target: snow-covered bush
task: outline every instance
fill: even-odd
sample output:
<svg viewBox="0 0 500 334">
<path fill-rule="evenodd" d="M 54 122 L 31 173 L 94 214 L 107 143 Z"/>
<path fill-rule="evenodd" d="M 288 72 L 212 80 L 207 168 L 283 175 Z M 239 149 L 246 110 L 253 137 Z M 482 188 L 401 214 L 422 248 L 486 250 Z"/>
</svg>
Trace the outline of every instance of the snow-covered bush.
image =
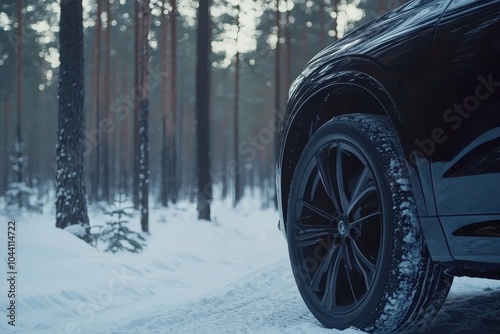
<svg viewBox="0 0 500 334">
<path fill-rule="evenodd" d="M 7 189 L 5 199 L 6 209 L 10 210 L 15 208 L 20 209 L 24 209 L 31 212 L 42 213 L 42 203 L 38 200 L 35 189 L 29 187 L 23 182 L 12 182 Z"/>
</svg>

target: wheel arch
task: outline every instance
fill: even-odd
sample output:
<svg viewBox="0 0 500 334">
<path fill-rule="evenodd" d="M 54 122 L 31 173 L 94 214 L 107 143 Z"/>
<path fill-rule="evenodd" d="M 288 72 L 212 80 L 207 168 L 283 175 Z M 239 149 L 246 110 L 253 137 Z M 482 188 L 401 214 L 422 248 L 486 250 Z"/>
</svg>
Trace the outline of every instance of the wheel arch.
<svg viewBox="0 0 500 334">
<path fill-rule="evenodd" d="M 295 169 L 301 155 L 309 139 L 316 130 L 329 120 L 336 116 L 353 113 L 374 114 L 388 116 L 397 134 L 403 149 L 410 172 L 420 216 L 427 216 L 428 212 L 418 168 L 410 164 L 408 159 L 413 151 L 411 144 L 411 138 L 408 138 L 406 129 L 396 100 L 397 96 L 397 87 L 384 72 L 386 84 L 367 73 L 356 71 L 341 71 L 333 74 L 323 76 L 306 84 L 315 86 L 314 91 L 307 90 L 308 98 L 292 97 L 298 99 L 301 103 L 288 103 L 294 107 L 287 113 L 291 116 L 285 129 L 285 135 L 281 150 L 280 190 L 283 226 L 286 230 L 286 216 L 290 186 Z M 416 165 L 428 163 L 419 160 Z"/>
</svg>

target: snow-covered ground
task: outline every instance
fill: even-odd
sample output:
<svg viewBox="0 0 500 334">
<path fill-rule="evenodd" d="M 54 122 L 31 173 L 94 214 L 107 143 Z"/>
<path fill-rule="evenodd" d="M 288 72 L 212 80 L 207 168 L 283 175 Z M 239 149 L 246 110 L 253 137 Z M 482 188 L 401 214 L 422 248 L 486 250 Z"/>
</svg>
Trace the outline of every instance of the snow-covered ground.
<svg viewBox="0 0 500 334">
<path fill-rule="evenodd" d="M 7 325 L 7 265 L 0 265 L 0 333 L 177 333 L 232 333 L 295 333 L 299 334 L 339 333 L 340 331 L 324 329 L 307 310 L 299 295 L 291 274 L 285 240 L 276 227 L 277 213 L 272 210 L 261 210 L 257 200 L 248 199 L 235 211 L 229 204 L 216 203 L 213 208 L 214 222 L 197 221 L 194 204 L 181 203 L 175 209 L 152 208 L 151 213 L 151 235 L 147 237 L 148 245 L 142 254 L 123 253 L 113 254 L 98 252 L 69 233 L 54 227 L 54 211 L 48 207 L 42 215 L 20 214 L 14 217 L 17 221 L 17 304 L 16 327 Z M 500 333 L 500 281 L 465 278 L 458 278 L 442 311 L 429 329 L 428 333 Z M 6 237 L 8 216 L 0 214 L 0 257 L 6 258 Z M 109 219 L 94 208 L 89 213 L 92 224 L 101 224 Z M 136 217 L 130 225 L 138 231 L 139 225 Z M 363 333 L 354 328 L 341 333 Z"/>
</svg>

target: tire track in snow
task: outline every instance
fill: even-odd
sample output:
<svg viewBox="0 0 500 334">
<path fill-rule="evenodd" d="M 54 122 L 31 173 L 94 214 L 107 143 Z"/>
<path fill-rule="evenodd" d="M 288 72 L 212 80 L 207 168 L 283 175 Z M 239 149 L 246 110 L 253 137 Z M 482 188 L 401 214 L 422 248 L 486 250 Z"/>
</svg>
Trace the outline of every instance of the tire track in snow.
<svg viewBox="0 0 500 334">
<path fill-rule="evenodd" d="M 106 331 L 92 331 L 93 333 L 106 334 L 132 333 L 143 334 L 147 333 L 204 334 L 233 334 L 248 333 L 271 334 L 329 334 L 340 333 L 347 334 L 364 332 L 353 329 L 342 331 L 326 329 L 313 317 L 305 305 L 297 290 L 288 261 L 282 261 L 223 288 L 189 302 L 184 303 L 176 307 L 166 307 L 159 306 L 139 311 L 137 317 L 125 319 L 119 323 L 109 324 Z M 429 334 L 487 334 L 500 333 L 500 282 L 491 280 L 475 281 L 471 278 L 464 281 L 455 282 L 451 292 L 441 311 L 424 333 Z"/>
<path fill-rule="evenodd" d="M 443 307 L 425 333 L 439 334 L 443 333 L 456 334 L 496 334 L 500 333 L 500 284 L 496 281 L 491 281 L 491 286 L 485 287 L 481 291 L 467 292 L 455 292 L 453 287 Z"/>
<path fill-rule="evenodd" d="M 145 315 L 122 325 L 111 333 L 173 333 L 177 334 L 216 333 L 305 333 L 301 328 L 304 323 L 313 323 L 319 325 L 317 321 L 310 313 L 300 297 L 291 273 L 290 265 L 286 260 L 247 277 L 223 289 L 206 296 L 171 309 L 155 310 L 154 314 Z"/>
</svg>

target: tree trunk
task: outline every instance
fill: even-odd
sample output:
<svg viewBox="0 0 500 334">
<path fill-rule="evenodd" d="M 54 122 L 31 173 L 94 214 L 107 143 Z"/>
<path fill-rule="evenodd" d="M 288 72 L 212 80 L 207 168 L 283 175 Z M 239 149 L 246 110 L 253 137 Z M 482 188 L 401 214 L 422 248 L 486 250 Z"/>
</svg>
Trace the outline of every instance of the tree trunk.
<svg viewBox="0 0 500 334">
<path fill-rule="evenodd" d="M 291 10 L 288 7 L 288 0 L 286 0 L 287 7 L 286 12 L 286 19 L 284 32 L 285 34 L 286 51 L 285 60 L 285 90 L 286 88 L 287 90 L 291 83 L 292 59 L 291 42 L 290 19 Z"/>
<path fill-rule="evenodd" d="M 222 83 L 223 87 L 222 91 L 223 97 L 223 104 L 222 106 L 225 113 L 228 117 L 229 112 L 231 109 L 229 105 L 230 102 L 228 98 L 229 92 L 229 88 L 228 79 L 229 67 L 223 71 L 223 76 Z M 230 139 L 229 137 L 230 133 L 228 132 L 224 132 L 223 137 L 223 150 L 222 167 L 224 171 L 227 168 L 230 155 L 228 151 L 230 146 L 229 147 Z M 222 179 L 222 191 L 221 196 L 224 201 L 228 196 L 230 183 L 229 179 L 231 175 L 228 173 L 224 173 Z"/>
<path fill-rule="evenodd" d="M 168 158 L 167 135 L 166 124 L 167 122 L 166 117 L 163 113 L 162 118 L 162 137 L 161 160 L 161 180 L 160 201 L 162 206 L 168 206 L 168 201 L 169 197 L 168 194 L 170 190 L 168 182 L 169 178 L 168 171 Z"/>
<path fill-rule="evenodd" d="M 23 33 L 22 35 L 23 24 L 22 20 L 23 16 L 22 12 L 23 6 L 23 0 L 17 0 L 17 20 L 18 24 L 17 33 L 17 52 L 17 100 L 16 105 L 17 115 L 16 138 L 15 152 L 16 156 L 15 181 L 20 185 L 23 181 L 23 171 L 24 165 L 23 160 L 23 147 L 24 145 L 22 137 L 22 103 L 23 99 L 22 92 L 23 82 L 22 84 L 23 75 L 22 71 L 23 49 Z M 21 208 L 23 205 L 23 197 L 20 192 L 17 196 L 18 207 Z"/>
<path fill-rule="evenodd" d="M 131 162 L 129 154 L 130 150 L 129 139 L 129 120 L 130 108 L 127 104 L 127 111 L 122 120 L 121 127 L 121 146 L 119 150 L 121 155 L 120 174 L 120 189 L 124 194 L 128 194 L 129 187 L 130 163 Z M 127 29 L 125 36 L 125 42 L 124 63 L 127 67 L 129 63 L 129 46 L 129 30 Z M 126 97 L 129 93 L 128 88 L 128 71 L 123 69 L 123 84 L 122 89 L 124 100 Z M 126 106 L 125 101 L 123 101 L 123 105 Z"/>
<path fill-rule="evenodd" d="M 5 124 L 4 135 L 4 155 L 5 159 L 3 159 L 4 163 L 4 191 L 7 191 L 9 183 L 9 170 L 10 166 L 8 156 L 9 158 L 9 134 L 10 124 L 11 102 L 11 96 L 9 93 L 5 98 L 5 111 L 4 120 Z"/>
<path fill-rule="evenodd" d="M 325 45 L 325 0 L 320 0 L 319 3 L 319 49 L 323 49 Z"/>
<path fill-rule="evenodd" d="M 197 49 L 196 84 L 196 114 L 197 120 L 196 124 L 197 146 L 197 201 L 198 219 L 210 220 L 210 206 L 212 198 L 212 186 L 210 174 L 210 147 L 209 143 L 210 139 L 209 117 L 210 105 L 210 65 L 209 61 L 210 55 L 210 31 L 211 27 L 210 22 L 210 0 L 200 0 L 198 8 Z"/>
<path fill-rule="evenodd" d="M 109 123 L 111 122 L 110 115 L 110 106 L 111 84 L 110 86 L 111 70 L 110 60 L 111 54 L 111 20 L 112 22 L 110 0 L 105 0 L 105 8 L 107 16 L 104 45 L 106 49 L 104 53 L 105 57 L 104 93 L 104 122 Z M 102 132 L 103 138 L 102 146 L 103 144 L 103 160 L 102 164 L 103 174 L 102 195 L 104 200 L 109 202 L 111 193 L 110 188 L 110 165 L 109 161 L 110 149 L 110 135 L 105 126 Z"/>
<path fill-rule="evenodd" d="M 176 203 L 178 195 L 179 187 L 177 180 L 178 179 L 177 170 L 178 149 L 176 127 L 177 110 L 176 112 L 177 104 L 176 100 L 177 88 L 177 34 L 176 23 L 177 9 L 176 0 L 170 0 L 171 9 L 170 16 L 170 58 L 169 56 L 170 64 L 170 81 L 170 95 L 169 93 L 170 101 L 170 126 L 171 130 L 170 149 L 171 154 L 170 157 L 171 161 L 170 162 L 172 179 L 170 186 L 170 196 L 169 196 L 173 203 Z"/>
<path fill-rule="evenodd" d="M 119 153 L 121 149 L 125 149 L 121 142 L 121 128 L 122 122 L 117 112 L 118 110 L 114 102 L 109 107 L 114 106 L 110 111 L 112 115 L 113 122 L 112 141 L 111 150 L 113 158 L 110 167 L 112 172 L 110 180 L 111 182 L 111 194 L 115 194 L 119 188 L 120 178 L 119 180 L 120 170 L 120 165 L 121 157 Z M 118 54 L 115 54 L 114 61 L 112 79 L 113 77 L 112 90 L 112 96 L 111 101 L 117 101 L 119 97 L 119 84 L 120 80 L 119 69 L 119 65 L 121 58 Z M 122 71 L 126 73 L 126 70 Z"/>
<path fill-rule="evenodd" d="M 239 140 L 239 81 L 240 55 L 238 49 L 237 50 L 239 36 L 240 26 L 240 22 L 239 18 L 240 14 L 240 7 L 238 3 L 237 8 L 237 19 L 236 24 L 237 28 L 236 37 L 236 50 L 235 61 L 234 94 L 234 141 L 233 145 L 234 153 L 235 165 L 237 169 L 234 175 L 235 190 L 234 195 L 234 201 L 233 205 L 235 208 L 241 199 L 242 195 L 240 175 L 239 169 L 240 165 L 238 150 Z"/>
<path fill-rule="evenodd" d="M 71 225 L 80 225 L 80 228 L 72 231 L 79 237 L 87 242 L 90 242 L 90 229 L 87 211 L 83 178 L 83 155 L 84 149 L 83 138 L 84 114 L 83 110 L 84 94 L 83 30 L 82 0 L 66 0 L 61 2 L 60 27 L 59 39 L 60 43 L 60 65 L 58 89 L 59 96 L 58 138 L 56 164 L 57 162 L 56 189 L 56 227 L 64 229 Z"/>
<path fill-rule="evenodd" d="M 378 9 L 379 14 L 381 14 L 385 12 L 386 10 L 386 5 L 384 0 L 379 0 L 379 4 Z"/>
<path fill-rule="evenodd" d="M 280 82 L 281 78 L 280 70 L 281 50 L 280 44 L 281 32 L 281 16 L 279 7 L 280 3 L 280 0 L 276 0 L 276 19 L 277 35 L 277 39 L 275 53 L 275 108 L 274 106 L 275 116 L 281 121 L 281 109 L 281 96 L 280 92 L 281 88 Z M 279 133 L 277 130 L 275 133 L 275 157 L 277 158 L 279 142 Z M 277 195 L 275 190 L 274 201 L 276 208 L 277 206 Z"/>
<path fill-rule="evenodd" d="M 96 0 L 97 4 L 96 23 L 96 35 L 94 45 L 93 63 L 94 67 L 93 72 L 93 88 L 92 104 L 94 119 L 94 136 L 91 142 L 94 146 L 95 150 L 94 157 L 94 166 L 91 173 L 92 194 L 91 198 L 95 201 L 100 200 L 100 166 L 101 168 L 100 159 L 100 135 L 98 131 L 100 119 L 100 87 L 101 67 L 100 63 L 101 57 L 100 51 L 101 43 L 102 24 L 101 19 L 102 10 L 100 0 Z"/>
<path fill-rule="evenodd" d="M 160 47 L 160 65 L 161 81 L 160 85 L 161 89 L 160 98 L 160 106 L 162 117 L 162 139 L 161 146 L 162 144 L 161 155 L 161 184 L 160 201 L 163 206 L 168 206 L 169 192 L 171 191 L 169 181 L 171 177 L 169 174 L 169 150 L 172 149 L 167 141 L 167 106 L 169 94 L 167 87 L 168 76 L 167 69 L 168 64 L 167 49 L 167 21 L 165 13 L 167 0 L 163 0 L 162 3 L 160 19 L 161 24 Z"/>
<path fill-rule="evenodd" d="M 280 111 L 280 101 L 281 97 L 280 91 L 281 87 L 280 83 L 281 77 L 280 71 L 281 63 L 280 65 L 281 58 L 281 54 L 280 56 L 281 50 L 280 44 L 281 34 L 281 16 L 279 8 L 280 0 L 276 0 L 276 9 L 275 18 L 276 22 L 277 34 L 277 39 L 275 51 L 275 102 L 274 100 L 275 106 L 275 112 L 277 115 Z M 276 132 L 276 143 L 277 145 L 278 135 Z"/>
<path fill-rule="evenodd" d="M 149 62 L 149 42 L 148 38 L 150 22 L 149 4 L 149 0 L 142 0 L 142 29 L 140 67 L 140 80 L 139 85 L 142 90 L 140 104 L 139 127 L 139 142 L 140 148 L 139 171 L 139 206 L 141 217 L 141 227 L 143 232 L 149 232 L 149 180 L 150 176 L 149 165 L 149 139 L 148 128 L 149 106 L 149 72 L 148 68 Z"/>
<path fill-rule="evenodd" d="M 141 29 L 142 25 L 139 16 L 139 12 L 140 0 L 135 0 L 134 11 L 135 22 L 134 29 L 134 33 L 135 37 L 134 42 L 134 90 L 133 94 L 134 100 L 134 129 L 133 146 L 134 144 L 133 153 L 134 158 L 133 161 L 133 200 L 135 209 L 139 209 L 139 182 L 140 178 L 139 165 L 140 156 L 139 145 L 139 121 L 140 105 L 139 101 L 142 89 L 139 82 L 140 68 L 139 70 L 141 40 L 142 36 Z"/>
</svg>

